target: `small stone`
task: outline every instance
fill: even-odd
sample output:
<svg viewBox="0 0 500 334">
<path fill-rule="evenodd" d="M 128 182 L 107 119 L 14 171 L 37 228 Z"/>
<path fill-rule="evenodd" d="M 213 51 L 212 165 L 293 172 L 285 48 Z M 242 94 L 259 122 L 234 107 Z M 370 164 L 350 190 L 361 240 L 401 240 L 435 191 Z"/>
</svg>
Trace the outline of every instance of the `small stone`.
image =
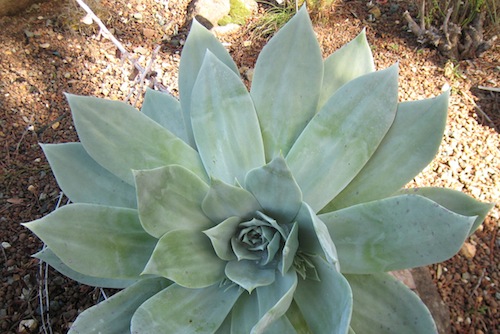
<svg viewBox="0 0 500 334">
<path fill-rule="evenodd" d="M 93 22 L 92 16 L 89 14 L 88 14 L 80 20 L 83 23 L 87 25 L 91 25 Z"/>
<path fill-rule="evenodd" d="M 44 49 L 46 49 L 50 47 L 50 43 L 43 43 L 39 45 L 41 46 L 40 47 Z"/>
<path fill-rule="evenodd" d="M 222 26 L 213 27 L 212 30 L 217 36 L 224 36 L 233 34 L 237 32 L 241 27 L 240 25 L 233 23 L 229 23 L 229 24 Z"/>
<path fill-rule="evenodd" d="M 370 15 L 371 13 L 375 19 L 378 19 L 381 15 L 381 11 L 379 7 L 375 6 L 373 7 L 369 10 Z"/>
<path fill-rule="evenodd" d="M 51 127 L 54 131 L 55 130 L 60 126 L 60 122 L 56 122 L 52 124 Z"/>
<path fill-rule="evenodd" d="M 138 20 L 142 20 L 143 16 L 142 13 L 134 13 L 133 15 L 134 19 Z"/>
<path fill-rule="evenodd" d="M 153 38 L 155 35 L 155 30 L 147 28 L 145 28 L 144 27 L 143 32 L 144 37 L 149 38 Z"/>
<path fill-rule="evenodd" d="M 147 49 L 143 47 L 139 46 L 134 49 L 134 52 L 139 54 L 146 55 L 148 53 L 148 49 Z"/>
<path fill-rule="evenodd" d="M 29 185 L 27 189 L 29 192 L 34 193 L 36 191 L 36 187 L 32 185 Z"/>
<path fill-rule="evenodd" d="M 7 242 L 2 242 L 1 244 L 2 248 L 7 249 L 11 248 L 11 244 Z"/>
<path fill-rule="evenodd" d="M 470 259 L 474 258 L 474 257 L 476 253 L 476 247 L 470 243 L 466 242 L 465 242 L 460 251 L 466 258 L 470 260 Z"/>
<path fill-rule="evenodd" d="M 24 334 L 25 333 L 32 333 L 38 328 L 38 324 L 36 320 L 34 319 L 29 319 L 25 320 L 22 320 L 19 325 L 18 329 L 18 333 Z"/>
<path fill-rule="evenodd" d="M 63 75 L 65 79 L 66 78 L 67 79 L 71 77 L 71 73 L 67 72 L 66 71 Z"/>
</svg>

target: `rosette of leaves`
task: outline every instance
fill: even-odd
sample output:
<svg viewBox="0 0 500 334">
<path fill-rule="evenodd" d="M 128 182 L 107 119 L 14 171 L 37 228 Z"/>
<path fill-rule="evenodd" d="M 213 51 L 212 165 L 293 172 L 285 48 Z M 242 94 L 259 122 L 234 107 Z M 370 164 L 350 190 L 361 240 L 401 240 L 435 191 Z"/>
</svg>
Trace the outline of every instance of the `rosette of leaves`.
<svg viewBox="0 0 500 334">
<path fill-rule="evenodd" d="M 164 93 L 148 90 L 141 113 L 125 103 L 97 98 L 67 95 L 80 142 L 42 146 L 62 190 L 73 202 L 26 226 L 42 239 L 47 247 L 35 255 L 66 275 L 89 285 L 124 289 L 79 315 L 69 333 L 436 333 L 432 317 L 418 296 L 386 272 L 444 261 L 454 255 L 491 208 L 459 192 L 437 188 L 402 189 L 436 154 L 445 126 L 448 92 L 432 99 L 398 103 L 397 65 L 376 72 L 364 32 L 324 61 L 305 7 L 267 43 L 258 59 L 250 91 L 242 83 L 236 66 L 223 46 L 199 24 L 194 22 L 182 53 L 179 72 L 180 100 Z"/>
</svg>

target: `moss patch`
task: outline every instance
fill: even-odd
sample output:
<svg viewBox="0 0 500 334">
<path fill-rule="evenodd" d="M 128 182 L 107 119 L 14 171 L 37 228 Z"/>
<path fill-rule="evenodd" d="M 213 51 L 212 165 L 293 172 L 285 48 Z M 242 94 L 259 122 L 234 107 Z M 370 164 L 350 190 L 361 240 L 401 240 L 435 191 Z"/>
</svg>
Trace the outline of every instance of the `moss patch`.
<svg viewBox="0 0 500 334">
<path fill-rule="evenodd" d="M 251 12 L 245 5 L 241 0 L 230 0 L 230 11 L 228 15 L 219 20 L 218 24 L 222 26 L 231 23 L 233 23 L 241 25 L 245 24 L 246 20 L 251 14 Z"/>
</svg>

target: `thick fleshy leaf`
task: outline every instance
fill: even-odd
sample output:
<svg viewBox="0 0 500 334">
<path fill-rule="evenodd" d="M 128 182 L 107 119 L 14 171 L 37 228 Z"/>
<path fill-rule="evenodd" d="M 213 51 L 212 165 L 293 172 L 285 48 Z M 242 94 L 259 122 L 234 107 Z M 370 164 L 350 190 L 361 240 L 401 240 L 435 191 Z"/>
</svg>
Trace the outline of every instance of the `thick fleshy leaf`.
<svg viewBox="0 0 500 334">
<path fill-rule="evenodd" d="M 328 262 L 333 265 L 340 271 L 339 262 L 336 247 L 325 224 L 314 212 L 310 206 L 305 203 L 303 203 L 297 217 L 297 221 L 300 227 L 299 240 L 300 249 L 306 253 L 316 255 L 324 255 Z"/>
<path fill-rule="evenodd" d="M 296 333 L 297 334 L 314 334 L 310 329 L 302 313 L 297 305 L 297 303 L 293 300 L 288 309 L 286 313 L 286 316 L 292 325 Z M 300 281 L 299 284 L 300 286 Z"/>
<path fill-rule="evenodd" d="M 225 269 L 225 273 L 228 278 L 246 290 L 251 293 L 255 288 L 270 285 L 275 281 L 276 273 L 274 268 L 266 268 L 259 265 L 256 261 L 248 260 L 241 260 L 239 261 L 235 260 L 227 262 Z"/>
<path fill-rule="evenodd" d="M 67 98 L 72 111 L 74 121 L 80 140 L 88 154 L 99 164 L 128 183 L 134 184 L 132 170 L 149 169 L 174 164 L 180 165 L 190 170 L 203 179 L 208 179 L 198 154 L 193 148 L 151 119 L 126 103 L 92 97 L 77 96 L 68 94 Z"/>
<path fill-rule="evenodd" d="M 323 73 L 323 64 L 321 51 L 304 5 L 293 18 L 269 41 L 260 54 L 256 63 L 251 89 L 251 93 L 260 122 L 266 155 L 266 161 L 269 161 L 281 154 L 286 155 L 296 139 L 316 112 Z"/>
<path fill-rule="evenodd" d="M 312 260 L 318 273 L 320 280 L 316 281 L 308 279 L 300 281 L 294 295 L 294 298 L 312 333 L 348 333 L 351 316 L 353 300 L 352 293 L 348 282 L 333 266 L 320 257 L 313 257 Z"/>
<path fill-rule="evenodd" d="M 202 203 L 203 212 L 214 222 L 220 222 L 231 216 L 241 217 L 243 219 L 249 219 L 254 216 L 256 211 L 262 211 L 262 207 L 251 193 L 241 187 L 233 186 L 216 179 L 211 180 L 210 188 Z"/>
<path fill-rule="evenodd" d="M 264 149 L 258 119 L 250 95 L 238 75 L 236 74 L 208 50 L 193 88 L 191 106 L 191 122 L 197 147 L 208 175 L 230 184 L 236 179 L 242 182 L 247 171 L 265 164 Z"/>
<path fill-rule="evenodd" d="M 230 334 L 249 334 L 254 325 L 257 323 L 260 318 L 259 315 L 259 308 L 258 301 L 256 293 L 249 294 L 245 292 L 243 292 L 234 306 L 231 313 L 232 322 Z"/>
<path fill-rule="evenodd" d="M 287 163 L 302 191 L 305 201 L 317 212 L 327 204 L 346 187 L 368 161 L 380 143 L 390 127 L 394 119 L 397 107 L 398 76 L 396 64 L 387 69 L 368 74 L 355 79 L 344 85 L 333 95 L 315 117 L 309 123 L 295 143 L 286 158 Z"/>
<path fill-rule="evenodd" d="M 187 134 L 189 138 L 189 142 L 193 147 L 195 142 L 192 130 L 191 121 L 191 113 L 192 91 L 201 67 L 207 50 L 212 53 L 235 73 L 239 74 L 238 69 L 228 52 L 212 33 L 194 19 L 187 39 L 182 51 L 179 67 L 179 94 L 186 127 Z"/>
<path fill-rule="evenodd" d="M 282 274 L 286 273 L 292 265 L 297 251 L 299 246 L 298 238 L 299 230 L 299 225 L 296 221 L 292 226 L 292 227 L 284 245 L 282 253 L 282 264 L 280 269 Z"/>
<path fill-rule="evenodd" d="M 371 275 L 345 275 L 351 287 L 353 295 L 353 310 L 351 324 L 352 329 L 357 333 L 386 334 L 420 334 L 424 333 L 428 334 L 437 333 L 436 328 L 430 313 L 420 298 L 402 283 L 387 273 L 380 273 Z"/>
<path fill-rule="evenodd" d="M 446 123 L 449 93 L 447 92 L 435 98 L 401 103 L 400 102 L 394 122 L 381 143 L 369 161 L 344 190 L 327 205 L 322 211 L 327 212 L 357 204 L 383 198 L 393 194 L 414 178 L 420 171 L 432 161 L 439 148 Z"/>
<path fill-rule="evenodd" d="M 141 305 L 132 318 L 131 327 L 131 332 L 144 334 L 157 333 L 193 334 L 191 333 L 209 334 L 214 333 L 221 325 L 243 290 L 235 286 L 230 287 L 220 286 L 217 284 L 201 289 L 192 289 L 184 288 L 176 284 L 174 284 L 154 296 Z"/>
<path fill-rule="evenodd" d="M 475 232 L 475 231 L 484 220 L 489 211 L 494 207 L 494 203 L 485 203 L 478 201 L 462 192 L 450 189 L 433 187 L 421 187 L 423 188 L 404 189 L 399 192 L 401 194 L 413 194 L 425 197 L 458 214 L 466 216 L 477 216 L 469 232 L 469 236 Z"/>
<path fill-rule="evenodd" d="M 374 71 L 375 67 L 371 50 L 366 37 L 366 31 L 364 28 L 361 33 L 351 41 L 329 56 L 324 62 L 324 70 L 323 81 L 318 106 L 319 110 L 333 94 L 344 84 L 362 75 L 370 73 Z"/>
<path fill-rule="evenodd" d="M 213 333 L 216 334 L 226 334 L 231 333 L 231 327 L 232 323 L 231 318 L 231 312 L 229 312 L 229 313 L 224 320 L 218 329 Z M 234 306 L 233 307 L 234 309 Z"/>
<path fill-rule="evenodd" d="M 302 200 L 302 193 L 282 156 L 277 156 L 268 164 L 250 171 L 246 176 L 245 181 L 245 188 L 249 190 L 255 197 L 264 210 L 265 213 L 278 221 L 278 223 L 284 224 L 292 222 L 301 206 Z"/>
<path fill-rule="evenodd" d="M 252 329 L 251 334 L 256 334 L 265 333 L 268 329 L 270 333 L 292 333 L 293 327 L 286 317 L 284 316 L 288 309 L 292 301 L 298 282 L 297 274 L 293 271 L 289 271 L 283 275 L 277 275 L 274 284 L 268 286 L 260 287 L 256 290 L 258 299 L 259 311 L 261 317 Z"/>
<path fill-rule="evenodd" d="M 122 289 L 127 287 L 135 283 L 140 278 L 128 279 L 121 279 L 103 278 L 88 276 L 73 270 L 66 265 L 47 247 L 46 247 L 32 256 L 37 258 L 47 263 L 52 267 L 62 274 L 80 283 L 91 286 L 106 288 Z"/>
<path fill-rule="evenodd" d="M 240 241 L 235 237 L 231 237 L 231 246 L 234 253 L 235 254 L 238 261 L 245 260 L 249 260 L 256 261 L 261 259 L 262 255 L 258 252 L 253 252 L 247 249 L 247 246 Z"/>
<path fill-rule="evenodd" d="M 88 203 L 122 207 L 137 208 L 135 191 L 134 187 L 119 178 L 101 166 L 90 157 L 80 143 L 66 143 L 62 144 L 45 144 L 41 146 L 50 164 L 52 170 L 61 189 L 73 203 Z"/>
<path fill-rule="evenodd" d="M 144 100 L 140 111 L 181 139 L 187 143 L 189 143 L 181 106 L 179 100 L 178 100 L 170 94 L 154 90 L 148 88 L 145 93 Z"/>
<path fill-rule="evenodd" d="M 143 279 L 124 290 L 119 292 L 106 300 L 86 310 L 80 314 L 69 330 L 68 334 L 93 333 L 97 334 L 101 333 L 112 334 L 123 334 L 130 333 L 130 326 L 132 317 L 139 306 L 151 297 L 171 284 L 172 283 L 163 278 L 153 278 L 149 279 Z"/>
<path fill-rule="evenodd" d="M 468 217 L 457 214 L 424 197 L 413 195 L 402 195 L 357 205 L 319 216 L 324 221 L 337 248 L 342 273 L 352 273 L 361 274 L 410 268 L 444 261 L 458 252 L 477 216 Z"/>
<path fill-rule="evenodd" d="M 140 219 L 144 229 L 154 237 L 159 238 L 169 231 L 180 229 L 191 229 L 200 230 L 212 227 L 214 225 L 207 216 L 202 212 L 201 204 L 208 191 L 209 186 L 192 172 L 178 165 L 172 165 L 149 170 L 134 171 L 137 191 L 139 214 Z"/>
<path fill-rule="evenodd" d="M 237 259 L 233 251 L 231 245 L 231 239 L 236 233 L 238 227 L 241 222 L 241 218 L 233 216 L 234 217 L 230 217 L 224 221 L 208 230 L 203 231 L 210 239 L 211 242 L 217 256 L 223 260 L 229 261 Z"/>
<path fill-rule="evenodd" d="M 200 231 L 192 230 L 174 230 L 164 235 L 158 242 L 149 261 L 144 269 L 143 273 L 157 275 L 165 277 L 186 288 L 203 288 L 212 285 L 224 278 L 224 270 L 225 262 L 217 257 L 207 236 Z"/>
<path fill-rule="evenodd" d="M 139 221 L 137 210 L 102 206 L 87 204 L 72 204 L 63 207 L 42 218 L 24 225 L 41 238 L 62 262 L 72 269 L 89 276 L 120 279 L 138 279 L 154 248 L 156 240 L 144 231 Z"/>
</svg>

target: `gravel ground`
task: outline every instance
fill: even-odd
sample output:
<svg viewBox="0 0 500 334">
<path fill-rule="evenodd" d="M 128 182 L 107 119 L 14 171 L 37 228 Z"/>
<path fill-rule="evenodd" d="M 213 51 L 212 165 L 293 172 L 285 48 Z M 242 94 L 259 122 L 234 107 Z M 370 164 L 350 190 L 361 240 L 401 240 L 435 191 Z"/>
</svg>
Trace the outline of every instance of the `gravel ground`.
<svg viewBox="0 0 500 334">
<path fill-rule="evenodd" d="M 143 87 L 135 82 L 131 62 L 117 57 L 116 48 L 110 41 L 99 36 L 95 27 L 79 23 L 80 16 L 75 13 L 75 6 L 61 0 L 46 1 L 15 17 L 0 18 L 0 108 L 2 115 L 0 122 L 0 143 L 2 147 L 0 159 L 0 241 L 2 245 L 0 257 L 0 332 L 17 333 L 21 320 L 37 320 L 33 333 L 48 331 L 49 326 L 57 333 L 65 332 L 78 313 L 102 299 L 104 293 L 112 293 L 77 284 L 42 266 L 29 256 L 42 247 L 39 240 L 18 224 L 41 217 L 54 209 L 61 195 L 38 143 L 68 142 L 77 140 L 63 92 L 125 100 L 140 105 Z M 477 86 L 500 87 L 499 50 L 498 46 L 476 61 L 464 61 L 454 66 L 432 50 L 420 48 L 404 27 L 401 13 L 406 9 L 415 10 L 405 1 L 392 1 L 400 7 L 392 13 L 388 4 L 379 6 L 383 14 L 375 23 L 365 22 L 367 10 L 363 1 L 351 1 L 338 6 L 328 20 L 323 16 L 314 27 L 326 56 L 351 39 L 365 26 L 378 69 L 400 62 L 400 100 L 404 101 L 436 96 L 445 87 L 451 87 L 452 92 L 447 126 L 440 150 L 434 161 L 410 183 L 408 187 L 437 186 L 460 190 L 482 201 L 500 203 L 500 112 L 498 106 L 498 93 L 481 90 Z M 500 209 L 497 203 L 478 232 L 468 239 L 462 251 L 449 261 L 429 267 L 440 294 L 451 311 L 452 333 L 494 333 L 499 329 L 498 317 L 500 261 L 498 257 Z M 151 68 L 156 72 L 155 78 L 173 94 L 177 94 L 177 71 L 182 45 L 187 29 L 184 20 L 188 1 L 132 0 L 102 0 L 96 11 L 141 66 L 147 66 L 157 45 L 162 45 Z M 240 67 L 251 68 L 265 40 L 252 34 L 247 26 L 236 33 L 222 38 Z"/>
</svg>

